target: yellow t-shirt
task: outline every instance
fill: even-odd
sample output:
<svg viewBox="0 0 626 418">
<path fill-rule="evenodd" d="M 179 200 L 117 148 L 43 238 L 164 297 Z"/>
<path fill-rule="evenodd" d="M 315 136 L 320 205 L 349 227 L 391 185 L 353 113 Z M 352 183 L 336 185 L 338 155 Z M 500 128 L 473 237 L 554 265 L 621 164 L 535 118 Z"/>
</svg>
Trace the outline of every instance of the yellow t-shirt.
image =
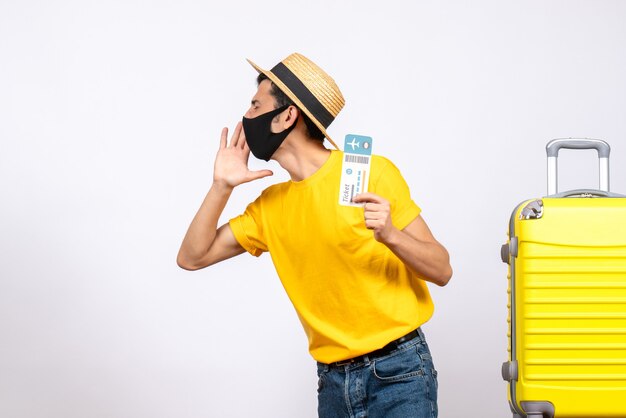
<svg viewBox="0 0 626 418">
<path fill-rule="evenodd" d="M 315 360 L 326 363 L 347 359 L 376 350 L 425 323 L 433 314 L 433 304 L 425 282 L 415 275 L 384 245 L 374 239 L 373 232 L 365 227 L 363 208 L 338 205 L 343 152 L 333 150 L 326 163 L 311 176 L 300 182 L 289 181 L 270 186 L 239 216 L 230 220 L 230 226 L 237 240 L 247 251 L 256 256 L 268 250 L 284 287 L 298 314 L 308 338 L 310 352 Z M 408 186 L 395 166 L 384 157 L 372 156 L 369 191 L 382 196 L 390 202 L 392 222 L 398 229 L 403 229 L 420 214 L 420 209 L 411 198 Z"/>
</svg>

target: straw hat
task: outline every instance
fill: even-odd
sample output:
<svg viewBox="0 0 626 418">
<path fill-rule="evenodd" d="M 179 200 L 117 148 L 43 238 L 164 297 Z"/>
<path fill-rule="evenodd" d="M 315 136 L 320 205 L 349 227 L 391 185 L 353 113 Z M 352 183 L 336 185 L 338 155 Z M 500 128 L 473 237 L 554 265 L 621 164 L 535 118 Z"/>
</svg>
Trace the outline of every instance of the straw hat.
<svg viewBox="0 0 626 418">
<path fill-rule="evenodd" d="M 288 96 L 314 123 L 321 131 L 327 139 L 335 148 L 339 149 L 335 142 L 328 136 L 326 129 L 333 121 L 343 107 L 345 103 L 342 93 L 332 78 L 314 63 L 299 53 L 293 53 L 268 71 L 261 68 L 249 59 L 247 61 L 259 72 L 264 74 Z"/>
</svg>

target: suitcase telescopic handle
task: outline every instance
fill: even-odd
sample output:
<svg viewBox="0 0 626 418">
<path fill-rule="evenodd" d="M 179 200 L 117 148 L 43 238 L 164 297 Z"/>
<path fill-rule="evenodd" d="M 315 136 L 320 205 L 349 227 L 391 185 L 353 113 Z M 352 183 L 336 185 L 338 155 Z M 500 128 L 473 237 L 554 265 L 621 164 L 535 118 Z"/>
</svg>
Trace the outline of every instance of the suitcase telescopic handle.
<svg viewBox="0 0 626 418">
<path fill-rule="evenodd" d="M 599 190 L 609 192 L 609 163 L 610 147 L 608 143 L 602 140 L 586 138 L 559 138 L 551 141 L 547 144 L 546 148 L 548 163 L 548 170 L 547 174 L 548 184 L 548 196 L 553 195 L 557 193 L 558 185 L 557 162 L 559 150 L 562 148 L 571 149 L 594 149 L 598 151 L 599 165 Z"/>
</svg>

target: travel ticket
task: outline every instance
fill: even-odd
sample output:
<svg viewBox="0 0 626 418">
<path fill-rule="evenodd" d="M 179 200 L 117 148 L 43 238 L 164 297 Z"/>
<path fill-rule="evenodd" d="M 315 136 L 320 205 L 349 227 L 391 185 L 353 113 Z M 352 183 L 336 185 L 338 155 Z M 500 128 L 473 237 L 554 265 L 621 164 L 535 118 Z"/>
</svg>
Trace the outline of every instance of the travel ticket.
<svg viewBox="0 0 626 418">
<path fill-rule="evenodd" d="M 339 192 L 339 204 L 346 206 L 362 206 L 362 204 L 352 203 L 353 197 L 361 193 L 367 192 L 368 188 L 372 150 L 372 138 L 367 136 L 348 134 L 345 138 L 341 180 Z"/>
</svg>

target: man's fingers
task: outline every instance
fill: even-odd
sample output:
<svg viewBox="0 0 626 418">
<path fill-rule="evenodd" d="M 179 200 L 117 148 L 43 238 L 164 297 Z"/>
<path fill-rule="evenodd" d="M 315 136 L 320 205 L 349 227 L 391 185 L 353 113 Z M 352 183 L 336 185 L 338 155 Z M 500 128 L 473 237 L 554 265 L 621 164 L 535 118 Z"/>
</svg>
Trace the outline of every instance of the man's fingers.
<svg viewBox="0 0 626 418">
<path fill-rule="evenodd" d="M 381 227 L 384 225 L 379 224 L 378 221 L 379 220 L 365 220 L 365 225 L 367 229 L 376 229 Z"/>
<path fill-rule="evenodd" d="M 241 146 L 240 141 L 242 126 L 241 122 L 238 122 L 233 133 L 231 140 L 231 147 L 237 147 L 238 145 Z"/>
<path fill-rule="evenodd" d="M 240 128 L 241 127 L 239 132 L 238 145 L 239 145 L 241 149 L 245 149 L 247 146 L 247 142 L 245 138 L 245 133 L 242 127 L 241 121 L 239 124 Z"/>
<path fill-rule="evenodd" d="M 221 132 L 220 144 L 220 148 L 226 148 L 227 144 L 228 127 L 224 127 Z"/>
<path fill-rule="evenodd" d="M 358 203 L 370 203 L 368 202 L 377 203 L 381 203 L 385 201 L 382 197 L 370 192 L 366 192 L 357 195 L 353 198 L 353 202 Z"/>
<path fill-rule="evenodd" d="M 269 176 L 273 175 L 273 172 L 269 170 L 261 170 L 257 171 L 250 171 L 249 175 L 250 179 L 251 180 L 255 180 Z"/>
<path fill-rule="evenodd" d="M 371 221 L 382 220 L 386 219 L 387 213 L 378 211 L 369 211 L 364 213 L 364 219 L 367 221 Z"/>
<path fill-rule="evenodd" d="M 377 203 L 367 202 L 364 206 L 364 212 L 365 214 L 378 213 L 388 212 L 389 210 L 388 206 L 384 204 L 380 203 L 382 204 Z"/>
</svg>

